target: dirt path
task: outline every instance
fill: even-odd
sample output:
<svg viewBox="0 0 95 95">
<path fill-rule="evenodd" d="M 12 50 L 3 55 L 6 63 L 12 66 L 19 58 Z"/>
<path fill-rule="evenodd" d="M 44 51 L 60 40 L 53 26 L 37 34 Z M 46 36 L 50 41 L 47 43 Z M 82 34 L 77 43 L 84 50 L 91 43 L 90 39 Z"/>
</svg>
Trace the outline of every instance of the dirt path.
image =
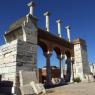
<svg viewBox="0 0 95 95">
<path fill-rule="evenodd" d="M 93 83 L 76 83 L 63 86 L 59 87 L 53 88 L 47 91 L 47 95 L 95 95 L 95 82 L 91 82 Z"/>
</svg>

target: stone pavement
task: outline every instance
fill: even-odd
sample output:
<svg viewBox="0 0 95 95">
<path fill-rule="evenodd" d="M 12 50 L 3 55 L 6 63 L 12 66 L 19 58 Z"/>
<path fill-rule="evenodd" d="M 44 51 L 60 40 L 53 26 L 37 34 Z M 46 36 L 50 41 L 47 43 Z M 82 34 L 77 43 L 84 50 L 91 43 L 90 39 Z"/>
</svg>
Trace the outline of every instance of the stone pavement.
<svg viewBox="0 0 95 95">
<path fill-rule="evenodd" d="M 46 95 L 95 95 L 95 82 L 91 82 L 93 83 L 76 83 L 63 86 L 53 88 L 48 90 Z"/>
</svg>

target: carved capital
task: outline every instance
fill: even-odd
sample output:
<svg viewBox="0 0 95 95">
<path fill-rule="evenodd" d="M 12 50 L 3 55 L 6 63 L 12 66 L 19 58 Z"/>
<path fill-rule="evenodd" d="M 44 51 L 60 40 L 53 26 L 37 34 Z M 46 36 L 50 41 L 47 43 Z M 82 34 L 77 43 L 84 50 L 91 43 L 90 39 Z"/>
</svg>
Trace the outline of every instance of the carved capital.
<svg viewBox="0 0 95 95">
<path fill-rule="evenodd" d="M 60 60 L 62 60 L 66 57 L 62 54 L 61 54 L 56 57 Z"/>
<path fill-rule="evenodd" d="M 50 58 L 52 54 L 52 52 L 50 51 L 46 52 L 44 52 L 44 56 L 48 58 Z"/>
</svg>

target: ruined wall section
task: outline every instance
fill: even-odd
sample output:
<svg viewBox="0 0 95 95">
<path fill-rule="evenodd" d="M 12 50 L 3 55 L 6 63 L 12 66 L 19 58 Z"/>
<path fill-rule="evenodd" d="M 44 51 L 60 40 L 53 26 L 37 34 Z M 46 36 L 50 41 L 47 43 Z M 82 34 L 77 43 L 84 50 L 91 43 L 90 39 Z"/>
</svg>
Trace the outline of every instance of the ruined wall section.
<svg viewBox="0 0 95 95">
<path fill-rule="evenodd" d="M 22 34 L 23 36 L 22 27 L 19 28 L 15 30 L 14 30 L 8 34 L 6 35 L 5 33 L 5 42 L 8 43 L 12 41 L 17 39 L 22 40 L 23 40 L 23 38 Z"/>
<path fill-rule="evenodd" d="M 29 18 L 28 22 L 26 22 L 23 24 L 22 25 L 22 30 L 20 30 L 16 32 L 14 32 L 21 35 L 19 35 L 17 35 L 16 40 L 14 39 L 11 40 L 11 43 L 10 41 L 8 42 L 4 45 L 0 47 L 0 75 L 2 75 L 2 80 L 13 81 L 14 85 L 19 86 L 17 85 L 19 82 L 19 71 L 29 71 L 29 72 L 33 71 L 37 69 L 37 29 L 36 27 Z M 7 35 L 8 38 L 10 38 L 10 35 Z M 11 34 L 14 35 L 14 33 L 13 31 Z M 21 39 L 19 39 L 20 36 L 23 38 Z M 18 33 L 21 32 L 22 32 L 22 34 Z M 30 77 L 28 76 L 26 75 L 26 77 Z"/>
<path fill-rule="evenodd" d="M 74 52 L 75 62 L 74 67 L 75 71 L 74 69 L 75 73 L 74 71 L 74 77 L 80 77 L 82 79 L 84 77 L 83 72 L 83 67 L 82 56 L 81 52 L 82 54 L 81 49 L 81 45 L 80 44 L 76 44 L 75 46 L 74 44 Z"/>
<path fill-rule="evenodd" d="M 88 61 L 87 49 L 86 42 L 84 40 L 78 39 L 74 42 L 74 55 L 75 59 L 74 70 L 74 77 L 77 78 L 75 77 L 80 77 L 81 80 L 86 80 L 87 78 L 90 74 L 90 70 L 89 66 Z"/>
<path fill-rule="evenodd" d="M 0 47 L 0 75 L 2 75 L 2 80 L 12 81 L 15 83 L 13 84 L 18 83 L 17 78 L 18 78 L 18 74 L 20 70 L 29 71 L 31 71 L 36 70 L 37 66 L 36 68 L 36 55 L 37 45 L 32 45 L 31 43 L 27 43 L 23 41 L 19 40 L 15 40 L 10 43 L 8 43 Z"/>
<path fill-rule="evenodd" d="M 17 68 L 16 69 L 18 73 L 20 69 L 21 70 L 25 70 L 23 71 L 28 70 L 29 71 L 37 69 L 36 68 L 36 56 L 37 58 L 36 53 L 37 49 L 37 45 L 32 45 L 31 43 L 27 43 L 23 41 L 19 41 L 17 47 L 17 61 L 16 59 L 17 63 Z"/>
<path fill-rule="evenodd" d="M 0 47 L 0 75 L 2 75 L 2 80 L 8 80 L 6 81 L 10 80 L 8 81 L 14 81 L 15 83 L 16 69 L 16 60 L 17 56 L 16 58 L 17 54 L 17 40 L 14 41 L 10 43 L 8 43 Z"/>
<path fill-rule="evenodd" d="M 88 74 L 89 76 L 90 72 L 90 69 L 88 60 L 87 47 L 86 45 L 82 45 L 81 47 L 82 51 L 82 56 L 83 68 L 84 66 L 83 72 L 84 74 Z"/>
</svg>

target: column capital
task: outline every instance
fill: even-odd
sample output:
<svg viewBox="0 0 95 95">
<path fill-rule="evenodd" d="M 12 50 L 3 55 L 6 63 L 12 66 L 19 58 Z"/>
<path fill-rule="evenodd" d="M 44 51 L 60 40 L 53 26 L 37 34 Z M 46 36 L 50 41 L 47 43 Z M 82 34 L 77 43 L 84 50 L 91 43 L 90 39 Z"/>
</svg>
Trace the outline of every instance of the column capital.
<svg viewBox="0 0 95 95">
<path fill-rule="evenodd" d="M 46 57 L 50 57 L 52 55 L 52 51 L 46 51 L 48 52 L 44 52 L 44 56 Z"/>
<path fill-rule="evenodd" d="M 44 13 L 44 16 L 50 16 L 51 14 L 51 13 L 47 11 L 47 12 Z"/>
<path fill-rule="evenodd" d="M 30 6 L 35 7 L 35 3 L 32 1 L 26 5 L 29 7 L 32 7 Z"/>
<path fill-rule="evenodd" d="M 56 20 L 56 23 L 62 23 L 62 21 L 63 20 L 60 19 Z"/>
<path fill-rule="evenodd" d="M 62 60 L 66 57 L 62 54 L 61 54 L 56 57 L 61 60 Z"/>
<path fill-rule="evenodd" d="M 66 29 L 71 29 L 71 25 L 70 27 L 69 25 L 64 28 Z"/>
</svg>

